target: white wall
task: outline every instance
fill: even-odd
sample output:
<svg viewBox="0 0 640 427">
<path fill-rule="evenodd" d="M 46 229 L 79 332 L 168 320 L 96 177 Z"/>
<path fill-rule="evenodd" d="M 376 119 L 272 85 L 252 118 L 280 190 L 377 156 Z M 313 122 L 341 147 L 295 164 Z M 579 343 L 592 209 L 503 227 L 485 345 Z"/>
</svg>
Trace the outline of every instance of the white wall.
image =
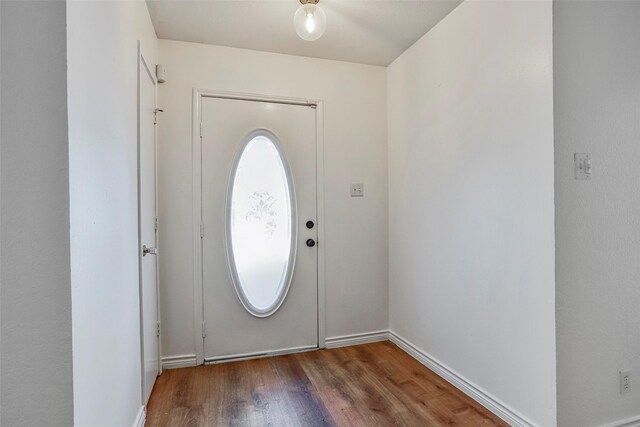
<svg viewBox="0 0 640 427">
<path fill-rule="evenodd" d="M 390 329 L 535 425 L 552 426 L 556 423 L 554 285 L 553 123 L 552 106 L 552 2 L 486 2 L 466 1 L 390 65 L 388 72 Z"/>
<path fill-rule="evenodd" d="M 326 256 L 326 325 L 328 337 L 387 329 L 387 176 L 385 68 L 207 45 L 159 40 L 160 61 L 167 67 L 167 83 L 159 85 L 159 106 L 165 110 L 159 125 L 159 183 L 161 308 L 163 357 L 194 354 L 192 216 L 192 87 L 200 88 L 308 98 L 324 100 L 325 194 L 326 234 L 324 244 Z M 349 198 L 349 183 L 365 183 L 365 198 Z"/>
<path fill-rule="evenodd" d="M 72 289 L 73 311 L 74 414 L 76 427 L 131 426 L 141 406 L 140 332 L 138 267 L 137 212 L 137 40 L 141 38 L 144 51 L 152 64 L 156 61 L 156 38 L 144 1 L 69 2 L 67 10 L 68 38 L 68 80 Z"/>
<path fill-rule="evenodd" d="M 1 189 L 1 337 L 2 355 L 1 366 L 0 425 L 9 427 L 36 426 L 69 427 L 73 422 L 70 264 L 69 257 L 69 217 L 67 111 L 65 2 L 1 1 L 1 51 Z"/>
<path fill-rule="evenodd" d="M 640 296 L 638 253 L 640 249 L 640 196 L 637 173 L 637 160 L 640 154 L 640 2 L 554 2 L 555 165 L 557 270 L 558 421 L 561 426 L 594 426 L 633 417 L 640 421 Z M 573 155 L 576 151 L 592 153 L 593 177 L 590 182 L 574 180 L 573 175 Z M 632 391 L 625 395 L 619 395 L 619 370 L 632 369 Z"/>
</svg>

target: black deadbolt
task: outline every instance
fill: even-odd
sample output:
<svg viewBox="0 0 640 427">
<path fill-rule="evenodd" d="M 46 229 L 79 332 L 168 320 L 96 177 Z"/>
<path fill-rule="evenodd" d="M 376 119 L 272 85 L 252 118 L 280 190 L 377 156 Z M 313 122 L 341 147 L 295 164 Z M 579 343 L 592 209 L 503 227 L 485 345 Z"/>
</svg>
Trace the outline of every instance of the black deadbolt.
<svg viewBox="0 0 640 427">
<path fill-rule="evenodd" d="M 310 220 L 306 222 L 306 226 L 308 229 L 312 229 L 314 226 L 314 222 Z"/>
<path fill-rule="evenodd" d="M 306 245 L 309 247 L 314 247 L 316 243 L 313 239 L 309 239 L 306 241 Z"/>
</svg>

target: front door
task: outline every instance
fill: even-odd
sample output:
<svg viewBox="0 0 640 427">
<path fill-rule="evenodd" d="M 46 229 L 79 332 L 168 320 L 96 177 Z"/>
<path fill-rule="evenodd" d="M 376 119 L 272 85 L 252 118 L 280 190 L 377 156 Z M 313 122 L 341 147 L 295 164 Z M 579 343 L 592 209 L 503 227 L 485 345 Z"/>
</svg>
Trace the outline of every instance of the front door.
<svg viewBox="0 0 640 427">
<path fill-rule="evenodd" d="M 212 97 L 203 97 L 201 111 L 202 204 L 203 332 L 205 362 L 311 349 L 318 346 L 317 240 L 316 207 L 316 110 L 310 106 Z"/>
</svg>

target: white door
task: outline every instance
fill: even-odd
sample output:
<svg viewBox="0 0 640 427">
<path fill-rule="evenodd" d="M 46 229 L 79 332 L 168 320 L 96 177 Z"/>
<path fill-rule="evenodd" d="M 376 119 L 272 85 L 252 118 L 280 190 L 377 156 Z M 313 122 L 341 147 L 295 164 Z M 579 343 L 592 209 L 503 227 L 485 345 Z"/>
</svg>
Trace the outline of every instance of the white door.
<svg viewBox="0 0 640 427">
<path fill-rule="evenodd" d="M 318 324 L 316 174 L 316 110 L 309 106 L 244 100 L 203 97 L 201 110 L 202 152 L 202 241 L 204 336 L 204 359 L 210 361 L 309 349 L 318 347 Z"/>
<path fill-rule="evenodd" d="M 155 81 L 143 57 L 140 55 L 139 72 L 139 209 L 140 256 L 140 290 L 142 334 L 143 405 L 147 403 L 159 371 L 158 301 L 157 292 L 156 224 L 156 176 L 155 99 Z"/>
</svg>

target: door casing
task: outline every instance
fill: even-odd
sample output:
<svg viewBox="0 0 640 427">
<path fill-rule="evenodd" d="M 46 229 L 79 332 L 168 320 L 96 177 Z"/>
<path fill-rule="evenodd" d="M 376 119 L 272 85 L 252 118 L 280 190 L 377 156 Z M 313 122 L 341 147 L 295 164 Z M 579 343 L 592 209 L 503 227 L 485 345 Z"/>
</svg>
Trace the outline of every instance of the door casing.
<svg viewBox="0 0 640 427">
<path fill-rule="evenodd" d="M 201 136 L 202 98 L 207 97 L 262 102 L 279 103 L 314 107 L 316 112 L 316 183 L 317 191 L 318 275 L 317 280 L 318 322 L 318 348 L 325 348 L 326 329 L 325 320 L 325 261 L 324 238 L 325 234 L 324 219 L 324 150 L 323 127 L 323 100 L 312 100 L 308 99 L 223 91 L 194 88 L 193 93 L 192 152 L 193 157 L 192 162 L 193 168 L 192 172 L 193 210 L 193 247 L 194 259 L 193 266 L 194 316 L 196 352 L 196 365 L 204 364 L 204 341 L 205 333 L 203 295 L 202 234 L 202 161 Z"/>
</svg>

